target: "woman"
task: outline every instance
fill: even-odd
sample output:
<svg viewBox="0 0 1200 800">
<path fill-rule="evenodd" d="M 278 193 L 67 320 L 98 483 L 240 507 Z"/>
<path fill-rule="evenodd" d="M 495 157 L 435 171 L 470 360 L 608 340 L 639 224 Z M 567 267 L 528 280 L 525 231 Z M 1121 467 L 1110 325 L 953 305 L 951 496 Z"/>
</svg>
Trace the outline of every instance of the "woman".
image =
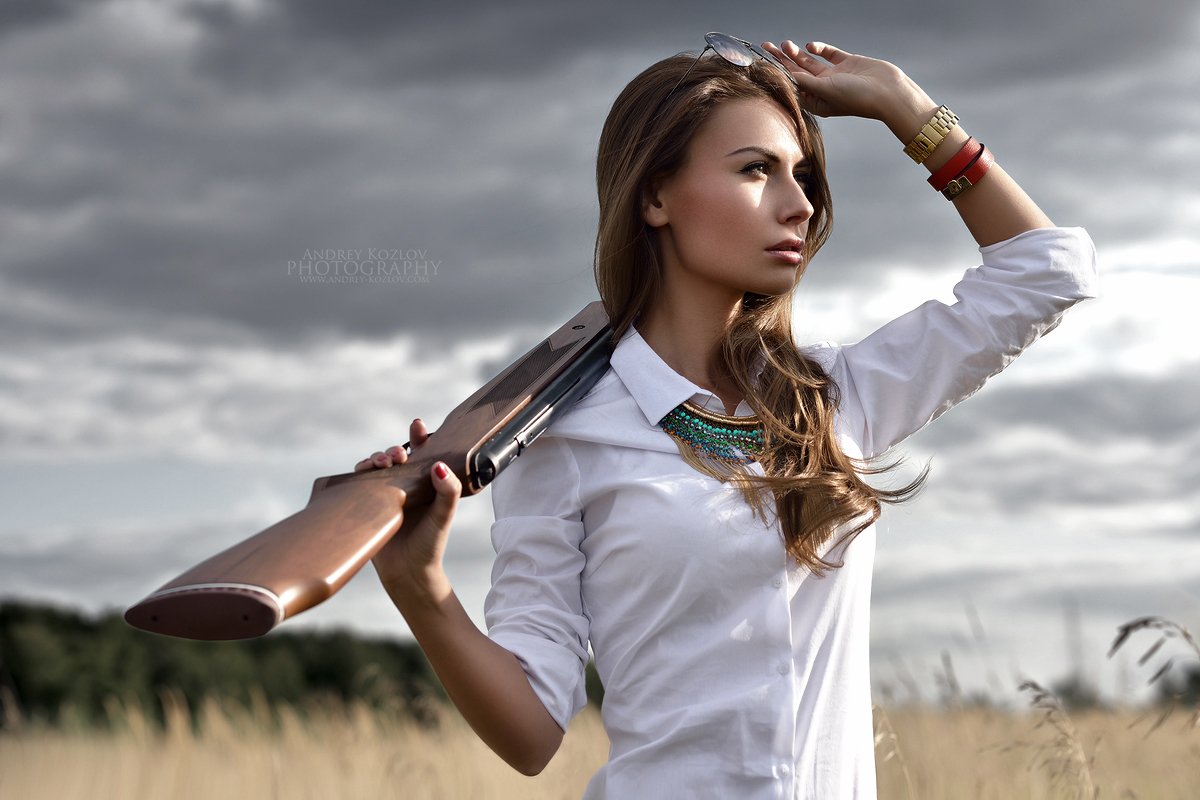
<svg viewBox="0 0 1200 800">
<path fill-rule="evenodd" d="M 894 65 L 820 44 L 753 47 L 724 35 L 709 35 L 713 55 L 678 55 L 651 66 L 621 91 L 604 126 L 596 165 L 601 208 L 595 274 L 617 342 L 608 374 L 493 484 L 495 561 L 485 636 L 470 622 L 442 571 L 442 555 L 461 486 L 439 463 L 431 476 L 439 497 L 426 514 L 407 516 L 404 528 L 374 560 L 379 576 L 463 715 L 492 749 L 523 773 L 537 774 L 555 753 L 570 718 L 585 705 L 584 672 L 590 643 L 606 692 L 603 714 L 612 745 L 609 761 L 590 782 L 587 797 L 875 797 L 868 647 L 870 582 L 879 504 L 909 498 L 925 477 L 891 492 L 873 488 L 861 476 L 886 469 L 868 463 L 977 389 L 1079 300 L 1094 295 L 1095 251 L 1083 230 L 1057 228 L 961 125 Z M 830 205 L 820 133 L 811 116 L 856 115 L 884 122 L 954 205 L 984 256 L 955 288 L 958 304 L 926 303 L 853 346 L 796 347 L 791 330 L 792 290 L 830 230 Z M 387 467 L 407 457 L 395 446 L 357 464 L 356 469 Z M 409 437 L 419 447 L 428 431 L 415 419 Z"/>
</svg>

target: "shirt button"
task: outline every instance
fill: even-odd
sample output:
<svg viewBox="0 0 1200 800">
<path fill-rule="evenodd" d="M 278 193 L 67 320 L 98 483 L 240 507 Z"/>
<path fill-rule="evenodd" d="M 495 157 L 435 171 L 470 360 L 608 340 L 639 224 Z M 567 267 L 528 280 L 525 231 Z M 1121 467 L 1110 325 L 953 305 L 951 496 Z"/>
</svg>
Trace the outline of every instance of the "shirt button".
<svg viewBox="0 0 1200 800">
<path fill-rule="evenodd" d="M 786 776 L 790 774 L 791 770 L 790 766 L 786 763 L 780 765 L 779 770 L 780 774 Z"/>
<path fill-rule="evenodd" d="M 780 662 L 777 666 L 777 670 L 780 675 L 786 675 L 790 670 L 790 663 L 786 662 Z"/>
<path fill-rule="evenodd" d="M 783 582 L 781 577 L 775 577 L 772 581 L 772 585 L 776 588 L 780 588 Z"/>
</svg>

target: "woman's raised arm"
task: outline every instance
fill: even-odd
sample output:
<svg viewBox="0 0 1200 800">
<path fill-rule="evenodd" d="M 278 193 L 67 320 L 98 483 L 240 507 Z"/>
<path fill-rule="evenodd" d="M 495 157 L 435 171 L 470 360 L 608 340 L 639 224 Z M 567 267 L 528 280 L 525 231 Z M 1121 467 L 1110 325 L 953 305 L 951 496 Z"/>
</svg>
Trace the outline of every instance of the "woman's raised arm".
<svg viewBox="0 0 1200 800">
<path fill-rule="evenodd" d="M 939 105 L 898 67 L 886 61 L 848 53 L 828 44 L 817 42 L 807 44 L 804 50 L 788 39 L 779 47 L 767 41 L 762 46 L 790 70 L 802 92 L 802 103 L 807 110 L 819 116 L 858 116 L 883 121 L 902 144 L 907 146 L 939 109 Z M 995 244 L 1032 229 L 1054 227 L 1051 221 L 998 163 L 992 165 L 978 182 L 951 201 L 980 247 Z M 970 136 L 964 125 L 955 125 L 922 163 L 932 175 L 958 153 Z"/>
</svg>

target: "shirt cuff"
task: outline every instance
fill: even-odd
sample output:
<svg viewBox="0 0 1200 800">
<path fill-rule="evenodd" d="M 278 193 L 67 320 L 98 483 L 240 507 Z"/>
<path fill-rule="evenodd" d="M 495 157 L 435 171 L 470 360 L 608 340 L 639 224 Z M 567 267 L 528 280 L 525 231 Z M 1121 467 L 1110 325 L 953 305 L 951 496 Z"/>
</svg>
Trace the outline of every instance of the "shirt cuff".
<svg viewBox="0 0 1200 800">
<path fill-rule="evenodd" d="M 1006 240 L 978 248 L 985 266 L 1000 266 L 1006 263 L 1024 263 L 1032 259 L 1046 262 L 1046 272 L 1061 279 L 1064 287 L 1071 287 L 1070 297 L 1081 300 L 1098 297 L 1100 292 L 1100 282 L 1095 244 L 1083 227 L 1052 227 L 1031 229 L 1020 233 Z"/>
<path fill-rule="evenodd" d="M 489 633 L 489 638 L 514 654 L 522 666 L 534 691 L 560 728 L 565 732 L 570 721 L 587 703 L 585 672 L 586 667 L 574 653 L 542 637 L 526 634 L 496 630 Z"/>
</svg>

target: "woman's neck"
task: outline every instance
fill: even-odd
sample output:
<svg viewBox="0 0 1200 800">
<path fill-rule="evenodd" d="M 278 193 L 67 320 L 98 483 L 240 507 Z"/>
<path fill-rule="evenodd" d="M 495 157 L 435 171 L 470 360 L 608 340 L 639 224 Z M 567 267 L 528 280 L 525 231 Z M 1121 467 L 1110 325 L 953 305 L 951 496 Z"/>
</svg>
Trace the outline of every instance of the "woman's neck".
<svg viewBox="0 0 1200 800">
<path fill-rule="evenodd" d="M 698 386 L 715 394 L 722 400 L 728 413 L 732 415 L 741 398 L 736 385 L 720 368 L 720 355 L 721 339 L 736 309 L 724 318 L 714 313 L 702 313 L 693 308 L 674 308 L 667 304 L 650 309 L 640 317 L 635 326 L 642 337 L 669 367 Z"/>
</svg>

